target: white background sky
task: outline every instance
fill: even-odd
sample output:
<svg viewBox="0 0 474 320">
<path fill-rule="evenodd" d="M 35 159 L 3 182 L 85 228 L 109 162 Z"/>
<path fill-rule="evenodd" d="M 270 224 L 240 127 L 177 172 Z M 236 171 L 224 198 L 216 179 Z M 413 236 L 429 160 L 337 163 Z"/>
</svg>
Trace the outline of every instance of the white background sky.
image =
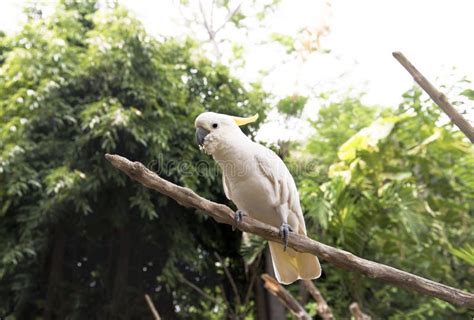
<svg viewBox="0 0 474 320">
<path fill-rule="evenodd" d="M 282 52 L 273 46 L 258 46 L 248 45 L 246 49 L 246 67 L 233 73 L 248 81 L 259 79 L 259 69 L 275 67 L 270 75 L 263 79 L 264 87 L 279 98 L 295 92 L 295 82 L 298 77 L 298 92 L 305 94 L 309 87 L 314 93 L 329 90 L 344 92 L 350 89 L 360 92 L 366 92 L 364 103 L 393 106 L 398 104 L 402 93 L 413 85 L 412 79 L 391 55 L 391 51 L 402 51 L 427 78 L 438 84 L 450 84 L 464 76 L 474 82 L 474 0 L 333 0 L 329 11 L 322 0 L 283 0 L 279 8 L 269 19 L 269 23 L 264 30 L 254 30 L 247 43 L 255 42 L 274 32 L 295 36 L 302 27 L 314 27 L 329 20 L 331 33 L 322 40 L 323 47 L 331 50 L 330 54 L 313 56 L 301 67 L 296 62 L 281 64 Z M 119 0 L 140 19 L 151 34 L 169 36 L 182 35 L 190 30 L 185 29 L 177 6 L 178 0 Z M 22 8 L 33 1 L 17 0 L 0 0 L 0 30 L 11 32 L 18 29 L 22 22 Z M 269 124 L 264 126 L 260 135 L 262 139 L 270 139 L 277 132 L 282 132 L 275 117 L 269 116 Z M 235 34 L 236 41 L 246 43 L 246 39 Z M 50 7 L 55 1 L 37 1 Z M 194 37 L 205 36 L 195 32 Z"/>
</svg>

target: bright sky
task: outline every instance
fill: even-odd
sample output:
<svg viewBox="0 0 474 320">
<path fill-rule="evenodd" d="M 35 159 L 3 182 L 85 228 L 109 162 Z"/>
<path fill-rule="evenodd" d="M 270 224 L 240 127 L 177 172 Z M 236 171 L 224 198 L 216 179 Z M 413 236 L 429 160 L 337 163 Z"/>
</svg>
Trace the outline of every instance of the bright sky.
<svg viewBox="0 0 474 320">
<path fill-rule="evenodd" d="M 351 89 L 357 92 L 366 92 L 365 102 L 370 104 L 397 105 L 403 92 L 413 85 L 412 79 L 391 55 L 391 51 L 402 51 L 426 77 L 436 84 L 451 84 L 465 76 L 474 82 L 474 42 L 471 37 L 474 27 L 474 0 L 332 0 L 330 10 L 323 0 L 283 0 L 279 8 L 269 19 L 270 23 L 264 30 L 255 30 L 246 38 L 230 31 L 227 35 L 234 37 L 237 42 L 255 43 L 275 32 L 293 36 L 303 27 L 314 27 L 328 22 L 332 31 L 322 39 L 322 47 L 332 50 L 330 54 L 313 54 L 303 66 L 297 62 L 281 63 L 283 51 L 274 45 L 260 46 L 247 46 L 245 55 L 246 65 L 243 69 L 233 71 L 241 78 L 248 81 L 259 79 L 259 69 L 273 69 L 263 80 L 264 87 L 278 97 L 295 93 L 322 92 L 329 90 L 344 92 Z M 177 8 L 178 0 L 123 0 L 118 1 L 130 9 L 144 24 L 148 31 L 154 35 L 177 36 L 190 31 L 183 26 L 181 14 Z M 10 31 L 18 29 L 22 22 L 22 6 L 33 1 L 19 0 L 0 0 L 0 30 Z M 268 141 L 281 129 L 275 115 L 269 115 L 270 123 L 263 127 L 260 137 Z M 192 36 L 205 38 L 205 34 L 197 32 Z M 42 4 L 50 5 L 55 1 L 38 1 Z"/>
</svg>

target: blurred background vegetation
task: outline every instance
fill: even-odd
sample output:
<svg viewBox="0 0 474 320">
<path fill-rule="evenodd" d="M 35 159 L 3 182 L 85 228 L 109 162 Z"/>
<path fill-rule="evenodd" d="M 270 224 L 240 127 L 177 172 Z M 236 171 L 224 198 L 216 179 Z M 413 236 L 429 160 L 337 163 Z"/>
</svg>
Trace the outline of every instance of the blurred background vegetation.
<svg viewBox="0 0 474 320">
<path fill-rule="evenodd" d="M 210 38 L 204 44 L 189 37 L 181 39 L 151 37 L 135 17 L 115 2 L 99 5 L 94 1 L 60 0 L 46 17 L 35 3 L 25 8 L 27 21 L 19 32 L 0 36 L 0 319 L 142 319 L 152 317 L 142 296 L 149 293 L 163 319 L 285 319 L 281 305 L 263 289 L 258 274 L 271 271 L 263 241 L 217 223 L 135 183 L 105 162 L 104 153 L 116 153 L 147 164 L 168 180 L 192 188 L 206 198 L 231 205 L 223 194 L 219 170 L 202 171 L 195 164 L 199 161 L 213 168 L 213 160 L 199 152 L 194 142 L 194 117 L 206 110 L 244 116 L 259 113 L 259 122 L 245 130 L 254 137 L 269 112 L 277 115 L 283 129 L 305 126 L 310 132 L 302 142 L 281 138 L 271 145 L 287 163 L 297 182 L 310 236 L 363 257 L 412 272 L 446 284 L 470 291 L 474 290 L 474 150 L 471 144 L 416 87 L 406 92 L 400 106 L 365 106 L 361 95 L 348 92 L 344 95 L 296 93 L 278 100 L 257 82 L 240 81 L 231 71 L 243 63 L 240 45 L 232 44 L 231 57 L 224 58 L 219 45 L 233 42 L 215 40 L 220 27 L 201 20 L 200 26 L 207 29 Z M 355 300 L 373 319 L 468 319 L 473 313 L 433 298 L 399 289 L 323 263 L 323 276 L 315 282 L 338 319 L 350 319 L 348 307 Z M 279 43 L 287 52 L 288 58 L 303 61 L 310 54 L 328 55 L 330 51 L 321 47 L 319 38 L 327 31 L 323 28 L 300 46 L 291 38 L 276 34 L 269 40 Z M 212 4 L 225 13 L 224 25 L 245 30 L 245 15 L 226 0 Z M 288 288 L 315 318 L 316 307 L 300 284 Z M 279 4 L 274 0 L 253 13 L 257 21 Z M 474 91 L 467 88 L 460 93 L 460 102 L 474 100 Z M 462 79 L 446 86 L 452 88 L 469 83 Z M 182 10 L 194 10 L 188 1 L 181 1 Z M 318 110 L 308 110 L 308 100 L 317 102 Z"/>
</svg>

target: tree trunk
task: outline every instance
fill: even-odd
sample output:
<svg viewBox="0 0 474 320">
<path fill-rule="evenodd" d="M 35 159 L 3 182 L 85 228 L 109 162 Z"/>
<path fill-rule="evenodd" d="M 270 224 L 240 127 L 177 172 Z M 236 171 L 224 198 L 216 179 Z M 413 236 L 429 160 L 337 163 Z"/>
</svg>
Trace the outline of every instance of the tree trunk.
<svg viewBox="0 0 474 320">
<path fill-rule="evenodd" d="M 274 296 L 265 290 L 266 299 L 268 312 L 267 312 L 269 320 L 286 320 L 286 310 L 285 308 L 276 296 Z M 271 255 L 268 247 L 265 253 L 265 272 L 275 278 L 271 256 Z"/>
<path fill-rule="evenodd" d="M 264 287 L 263 284 L 263 280 L 258 276 L 255 282 L 254 289 L 255 295 L 256 319 L 259 320 L 267 320 L 269 319 L 267 313 L 266 301 L 265 300 L 267 292 Z"/>
<path fill-rule="evenodd" d="M 115 319 L 125 318 L 126 310 L 127 310 L 125 301 L 124 300 L 124 295 L 126 287 L 128 276 L 129 263 L 130 253 L 130 235 L 128 229 L 124 225 L 119 231 L 119 252 L 117 262 L 116 261 L 117 268 L 116 268 L 112 301 L 112 318 Z"/>
<path fill-rule="evenodd" d="M 308 291 L 305 286 L 303 281 L 301 280 L 302 281 L 298 281 L 299 287 L 299 293 L 300 301 L 303 306 L 305 306 L 308 301 L 309 294 Z"/>
<path fill-rule="evenodd" d="M 53 251 L 52 249 L 49 277 L 46 298 L 44 315 L 43 317 L 47 320 L 52 319 L 56 313 L 55 310 L 61 310 L 61 299 L 60 288 L 63 276 L 63 264 L 64 258 L 65 238 L 65 234 L 61 224 L 56 224 L 53 239 Z"/>
<path fill-rule="evenodd" d="M 255 298 L 255 302 L 256 320 L 286 320 L 286 310 L 282 303 L 280 302 L 278 298 L 274 296 L 266 290 L 263 284 L 263 281 L 259 275 L 255 282 L 254 288 Z M 264 252 L 264 272 L 274 276 L 273 266 L 269 249 L 267 248 Z"/>
</svg>

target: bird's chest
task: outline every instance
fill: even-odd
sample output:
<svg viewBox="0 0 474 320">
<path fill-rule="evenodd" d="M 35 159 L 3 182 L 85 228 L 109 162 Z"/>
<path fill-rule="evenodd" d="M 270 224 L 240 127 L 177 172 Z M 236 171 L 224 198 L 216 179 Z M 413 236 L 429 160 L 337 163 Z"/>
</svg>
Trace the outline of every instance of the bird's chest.
<svg viewBox="0 0 474 320">
<path fill-rule="evenodd" d="M 281 220 L 277 213 L 275 206 L 274 192 L 273 187 L 269 180 L 264 177 L 250 175 L 243 177 L 231 177 L 227 178 L 231 195 L 231 199 L 236 205 L 238 209 L 242 210 L 251 217 L 263 222 L 277 227 L 281 225 Z"/>
</svg>

